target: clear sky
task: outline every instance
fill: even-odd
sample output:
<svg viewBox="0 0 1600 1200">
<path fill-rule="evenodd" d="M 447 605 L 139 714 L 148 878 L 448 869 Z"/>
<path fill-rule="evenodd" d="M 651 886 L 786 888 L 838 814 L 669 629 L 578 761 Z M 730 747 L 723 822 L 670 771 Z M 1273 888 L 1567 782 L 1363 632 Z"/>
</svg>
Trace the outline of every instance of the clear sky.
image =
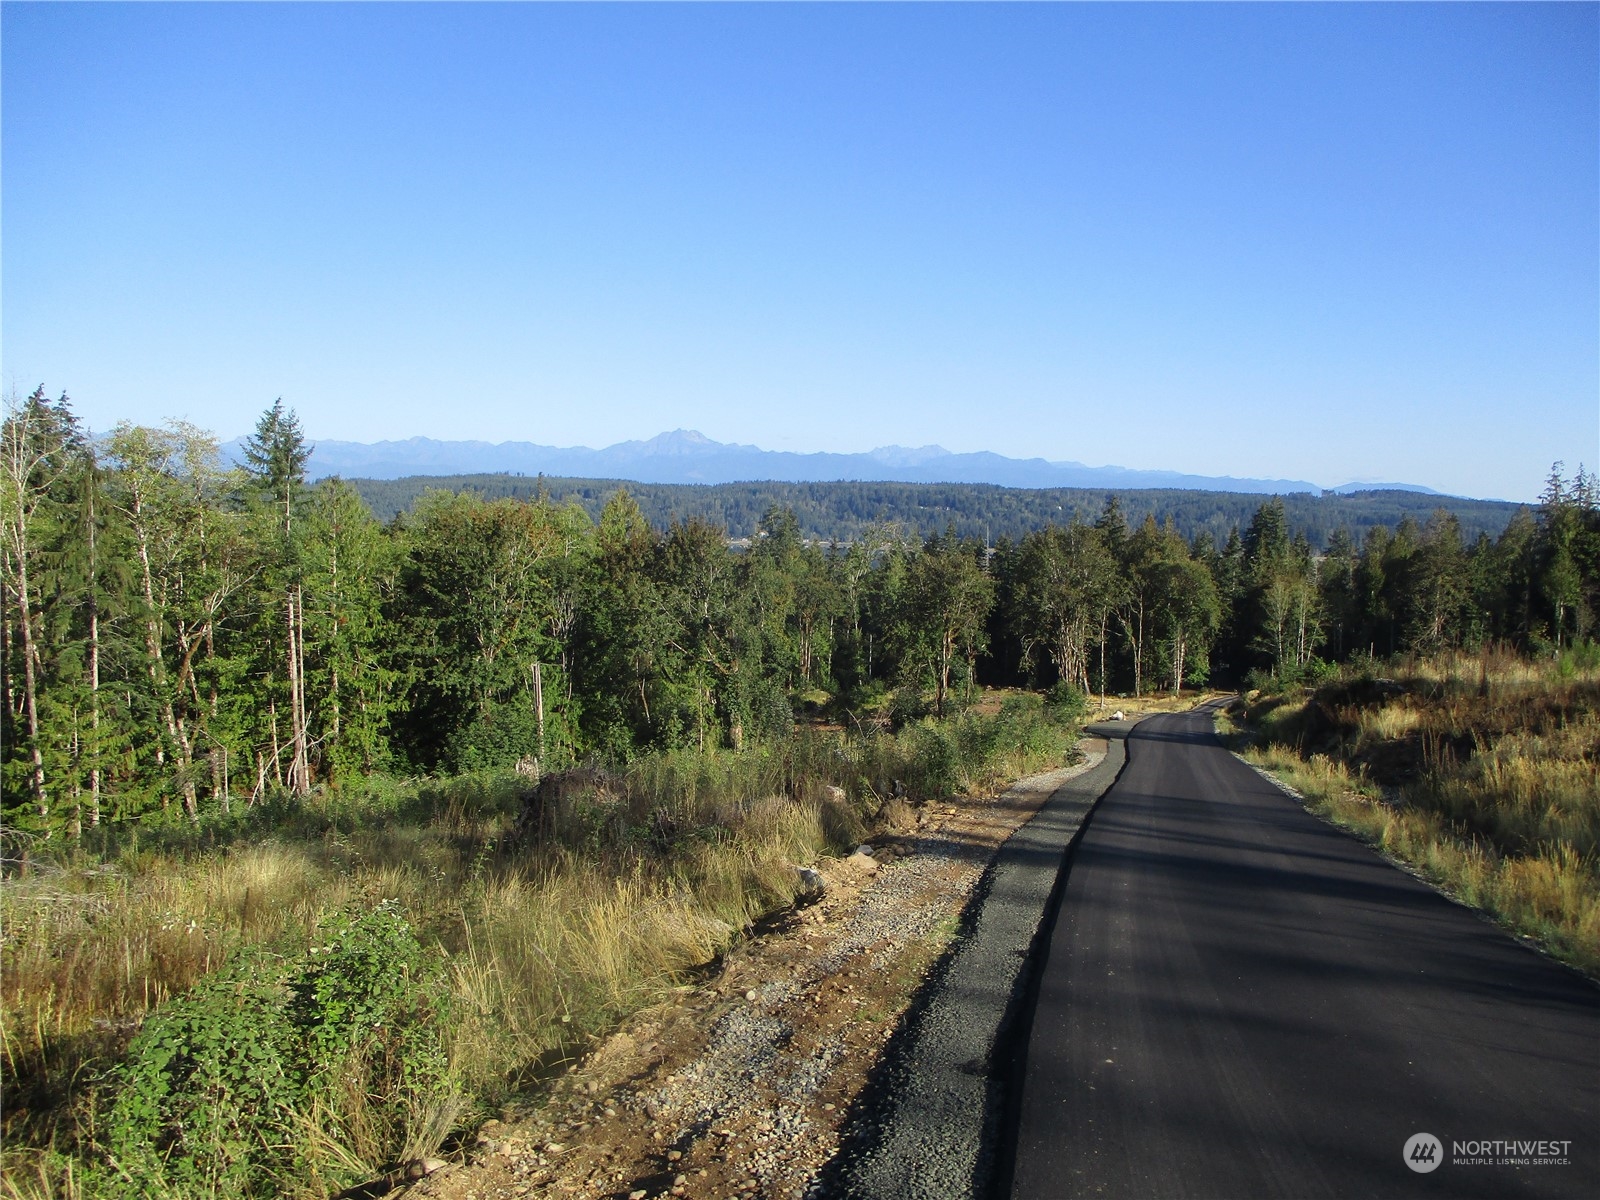
<svg viewBox="0 0 1600 1200">
<path fill-rule="evenodd" d="M 856 451 L 891 442 L 1212 474 L 1410 481 L 1468 495 L 1533 498 L 1554 459 L 1594 467 L 1600 457 L 1600 23 L 1596 4 L 1421 5 L 48 5 L 3 4 L 3 385 L 68 392 L 91 427 L 182 416 L 231 438 L 281 395 L 313 437 L 369 441 L 418 435 L 600 446 L 681 426 L 771 449 Z"/>
</svg>

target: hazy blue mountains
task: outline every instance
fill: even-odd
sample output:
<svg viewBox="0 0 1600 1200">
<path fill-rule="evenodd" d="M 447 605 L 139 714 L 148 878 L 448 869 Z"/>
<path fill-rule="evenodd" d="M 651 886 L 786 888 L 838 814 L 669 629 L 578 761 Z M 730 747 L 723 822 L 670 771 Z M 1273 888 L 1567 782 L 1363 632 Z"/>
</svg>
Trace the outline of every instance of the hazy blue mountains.
<svg viewBox="0 0 1600 1200">
<path fill-rule="evenodd" d="M 1262 494 L 1318 493 L 1323 489 L 1306 480 L 1232 478 L 1031 459 L 1016 459 L 989 452 L 953 453 L 934 445 L 912 448 L 893 445 L 853 454 L 768 451 L 752 445 L 718 443 L 695 431 L 678 430 L 643 441 L 625 441 L 600 449 L 546 446 L 528 442 L 441 441 L 422 437 L 372 443 L 318 440 L 310 464 L 310 476 L 378 479 L 496 473 L 627 480 L 660 484 L 719 484 L 743 481 L 814 482 L 847 481 L 991 484 L 1018 488 L 1183 489 Z M 1347 489 L 1381 487 L 1417 491 L 1430 490 L 1406 484 L 1344 485 Z M 237 441 L 224 449 L 237 455 Z"/>
</svg>

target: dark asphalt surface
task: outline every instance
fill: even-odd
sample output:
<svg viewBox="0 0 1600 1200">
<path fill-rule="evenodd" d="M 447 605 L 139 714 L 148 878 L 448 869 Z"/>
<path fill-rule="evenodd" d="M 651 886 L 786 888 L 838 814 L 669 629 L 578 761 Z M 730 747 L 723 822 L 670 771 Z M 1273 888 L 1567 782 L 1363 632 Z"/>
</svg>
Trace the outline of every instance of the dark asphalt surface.
<svg viewBox="0 0 1600 1200">
<path fill-rule="evenodd" d="M 1206 712 L 1147 718 L 1129 736 L 1127 766 L 1088 822 L 1072 862 L 1039 985 L 1018 1110 L 1011 1194 L 1019 1200 L 1065 1197 L 1600 1196 L 1600 989 L 1545 958 L 1316 818 L 1217 744 Z M 1566 1140 L 1568 1165 L 1475 1165 L 1454 1161 L 1454 1143 L 1491 1139 Z M 1441 1140 L 1443 1165 L 1417 1174 L 1403 1162 L 1402 1146 L 1419 1131 Z"/>
<path fill-rule="evenodd" d="M 1101 763 L 1058 786 L 1037 813 L 1002 845 L 967 907 L 958 939 L 876 1067 L 871 1084 L 847 1119 L 847 1141 L 814 1194 L 868 1200 L 956 1200 L 989 1192 L 1007 1098 L 992 1059 L 1012 1042 L 1029 962 L 1070 844 L 1124 762 L 1122 743 L 1113 739 Z M 1104 727 L 1116 738 L 1125 731 Z"/>
</svg>

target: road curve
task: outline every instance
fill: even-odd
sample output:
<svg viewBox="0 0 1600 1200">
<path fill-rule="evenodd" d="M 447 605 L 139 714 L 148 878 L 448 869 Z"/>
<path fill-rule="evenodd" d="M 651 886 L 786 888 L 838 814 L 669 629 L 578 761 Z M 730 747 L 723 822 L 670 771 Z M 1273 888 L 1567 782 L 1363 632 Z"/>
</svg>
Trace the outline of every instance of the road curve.
<svg viewBox="0 0 1600 1200">
<path fill-rule="evenodd" d="M 1600 988 L 1546 959 L 1321 821 L 1221 748 L 1207 712 L 1148 718 L 1130 734 L 1127 767 L 1090 818 L 1070 869 L 1039 985 L 1018 1101 L 1010 1193 L 1018 1200 L 1070 1197 L 1574 1196 L 1600 1193 Z M 1475 1146 L 1490 1163 L 1457 1161 L 1456 1144 L 1499 1140 L 1565 1141 L 1568 1165 L 1498 1164 L 1507 1151 Z M 1439 1138 L 1441 1166 L 1420 1174 L 1405 1163 L 1402 1148 L 1418 1132 Z"/>
</svg>

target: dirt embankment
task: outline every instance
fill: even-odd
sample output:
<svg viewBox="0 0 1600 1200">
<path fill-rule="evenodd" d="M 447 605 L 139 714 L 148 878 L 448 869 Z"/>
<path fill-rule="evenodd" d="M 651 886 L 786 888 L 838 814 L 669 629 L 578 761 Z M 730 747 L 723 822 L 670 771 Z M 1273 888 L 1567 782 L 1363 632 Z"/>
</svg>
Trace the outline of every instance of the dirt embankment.
<svg viewBox="0 0 1600 1200">
<path fill-rule="evenodd" d="M 1084 740 L 1088 762 L 1022 781 L 997 798 L 960 798 L 906 812 L 900 828 L 875 839 L 870 850 L 820 865 L 826 888 L 820 898 L 775 919 L 767 930 L 729 954 L 713 978 L 679 988 L 673 1001 L 638 1014 L 560 1081 L 539 1109 L 511 1124 L 490 1122 L 466 1160 L 415 1184 L 410 1195 L 438 1200 L 494 1200 L 522 1196 L 642 1197 L 804 1197 L 818 1194 L 817 1174 L 839 1148 L 842 1124 L 927 971 L 947 945 L 964 905 L 995 851 L 1067 778 L 1093 767 L 1106 752 L 1103 740 Z"/>
</svg>

